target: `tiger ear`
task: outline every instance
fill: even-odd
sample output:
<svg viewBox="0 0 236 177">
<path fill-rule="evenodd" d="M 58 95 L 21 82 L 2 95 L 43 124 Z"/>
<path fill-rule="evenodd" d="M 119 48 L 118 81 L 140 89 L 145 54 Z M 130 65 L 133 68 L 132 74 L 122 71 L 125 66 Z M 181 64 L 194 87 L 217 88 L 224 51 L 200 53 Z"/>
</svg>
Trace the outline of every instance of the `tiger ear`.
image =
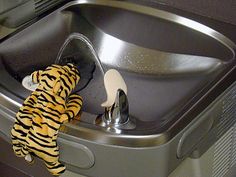
<svg viewBox="0 0 236 177">
<path fill-rule="evenodd" d="M 31 74 L 32 82 L 35 83 L 39 83 L 41 76 L 43 72 L 42 70 L 37 70 L 39 71 L 35 71 Z"/>
<path fill-rule="evenodd" d="M 57 80 L 57 81 L 53 88 L 53 93 L 58 94 L 59 90 L 61 86 L 60 80 Z"/>
</svg>

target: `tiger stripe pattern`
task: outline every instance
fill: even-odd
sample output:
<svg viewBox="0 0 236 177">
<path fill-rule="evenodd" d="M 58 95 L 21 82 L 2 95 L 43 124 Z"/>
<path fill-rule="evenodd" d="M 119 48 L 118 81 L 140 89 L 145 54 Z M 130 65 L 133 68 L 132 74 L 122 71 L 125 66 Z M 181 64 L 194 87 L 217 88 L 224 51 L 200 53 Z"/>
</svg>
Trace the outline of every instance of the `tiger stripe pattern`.
<svg viewBox="0 0 236 177">
<path fill-rule="evenodd" d="M 75 66 L 71 64 L 64 65 L 66 66 L 52 65 L 43 70 L 36 71 L 31 74 L 32 80 L 35 83 L 39 83 L 37 89 L 26 99 L 16 115 L 15 123 L 11 131 L 12 142 L 14 151 L 16 156 L 23 157 L 33 155 L 43 159 L 47 168 L 51 173 L 53 175 L 57 176 L 65 171 L 65 166 L 59 162 L 59 149 L 57 143 L 57 138 L 59 129 L 62 124 L 69 121 L 79 114 L 82 104 L 82 98 L 76 94 L 71 94 L 72 90 L 74 89 L 80 78 L 79 72 Z"/>
</svg>

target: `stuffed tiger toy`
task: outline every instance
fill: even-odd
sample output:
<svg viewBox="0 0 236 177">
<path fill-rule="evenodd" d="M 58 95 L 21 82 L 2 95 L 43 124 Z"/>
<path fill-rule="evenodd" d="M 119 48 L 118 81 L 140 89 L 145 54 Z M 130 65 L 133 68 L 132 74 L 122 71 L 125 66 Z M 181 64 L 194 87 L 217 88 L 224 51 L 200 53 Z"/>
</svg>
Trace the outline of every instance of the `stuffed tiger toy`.
<svg viewBox="0 0 236 177">
<path fill-rule="evenodd" d="M 79 72 L 75 66 L 71 64 L 64 65 L 66 66 L 52 65 L 48 67 L 43 71 L 41 70 L 31 73 L 32 81 L 39 84 L 36 90 L 26 99 L 16 115 L 15 123 L 11 131 L 12 142 L 14 151 L 16 156 L 23 157 L 29 162 L 33 161 L 32 155 L 42 158 L 47 168 L 51 173 L 53 175 L 57 176 L 65 171 L 65 166 L 59 162 L 59 149 L 57 143 L 58 130 L 59 130 L 61 124 L 69 121 L 77 115 L 78 115 L 82 105 L 82 98 L 76 94 L 70 94 L 78 82 L 80 78 Z"/>
</svg>

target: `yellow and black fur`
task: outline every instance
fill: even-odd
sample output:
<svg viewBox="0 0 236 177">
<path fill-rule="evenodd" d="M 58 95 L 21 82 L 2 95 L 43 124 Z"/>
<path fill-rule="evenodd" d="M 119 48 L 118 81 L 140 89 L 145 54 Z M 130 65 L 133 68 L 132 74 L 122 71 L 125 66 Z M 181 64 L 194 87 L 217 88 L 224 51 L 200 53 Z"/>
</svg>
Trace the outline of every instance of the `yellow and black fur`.
<svg viewBox="0 0 236 177">
<path fill-rule="evenodd" d="M 80 79 L 78 69 L 71 64 L 68 64 L 64 66 L 54 65 L 47 67 L 45 71 L 40 70 L 32 73 L 31 76 L 34 83 L 39 83 L 39 85 L 35 91 L 26 99 L 16 116 L 16 120 L 11 132 L 12 137 L 13 149 L 16 155 L 20 157 L 25 157 L 31 154 L 43 159 L 49 171 L 54 175 L 59 175 L 64 172 L 65 166 L 59 162 L 59 150 L 57 144 L 58 131 L 61 124 L 70 120 L 78 114 L 82 105 L 82 98 L 76 94 L 70 94 Z"/>
</svg>

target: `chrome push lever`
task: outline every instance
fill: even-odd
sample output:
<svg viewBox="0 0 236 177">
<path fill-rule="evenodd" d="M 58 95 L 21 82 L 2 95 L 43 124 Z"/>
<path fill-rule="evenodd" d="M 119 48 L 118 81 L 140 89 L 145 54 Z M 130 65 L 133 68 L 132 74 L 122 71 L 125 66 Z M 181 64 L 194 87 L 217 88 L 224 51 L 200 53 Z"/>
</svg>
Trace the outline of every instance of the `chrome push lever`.
<svg viewBox="0 0 236 177">
<path fill-rule="evenodd" d="M 112 69 L 108 71 L 107 71 L 104 76 L 104 83 L 107 95 L 107 100 L 106 102 L 102 103 L 102 107 L 106 108 L 104 114 L 99 118 L 101 118 L 100 125 L 106 128 L 106 130 L 118 133 L 123 129 L 132 129 L 135 127 L 134 122 L 130 120 L 129 113 L 129 107 L 127 95 L 127 87 L 124 80 L 120 74 L 117 70 Z"/>
<path fill-rule="evenodd" d="M 124 91 L 120 89 L 118 89 L 116 96 L 115 103 L 110 107 L 106 107 L 105 109 L 104 118 L 104 122 L 107 124 L 113 125 L 114 127 L 122 125 L 128 122 L 129 120 L 129 109 L 128 100 L 126 95 Z"/>
</svg>

